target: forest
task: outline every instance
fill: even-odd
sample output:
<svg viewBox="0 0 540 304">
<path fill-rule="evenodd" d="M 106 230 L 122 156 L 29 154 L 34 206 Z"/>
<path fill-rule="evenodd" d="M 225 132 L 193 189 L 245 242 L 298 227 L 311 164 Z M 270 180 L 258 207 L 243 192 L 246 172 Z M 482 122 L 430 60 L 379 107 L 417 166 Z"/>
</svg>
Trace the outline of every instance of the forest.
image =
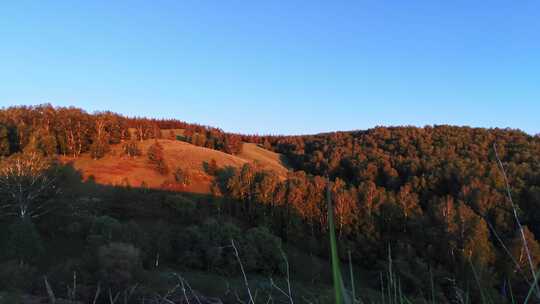
<svg viewBox="0 0 540 304">
<path fill-rule="evenodd" d="M 377 127 L 372 129 L 298 136 L 232 134 L 216 128 L 169 119 L 132 118 L 109 112 L 88 113 L 81 109 L 47 105 L 7 107 L 0 110 L 0 303 L 30 303 L 30 299 L 61 303 L 180 303 L 221 301 L 225 303 L 333 303 L 330 236 L 335 231 L 345 287 L 356 291 L 351 303 L 534 303 L 540 300 L 536 282 L 540 256 L 540 138 L 514 129 L 489 129 L 451 126 L 401 127 Z M 59 157 L 75 159 L 85 154 L 100 160 L 116 145 L 121 145 L 126 157 L 145 157 L 162 174 L 170 173 L 157 142 L 146 151 L 138 149 L 138 142 L 163 138 L 182 141 L 234 155 L 240 153 L 243 143 L 253 143 L 286 157 L 290 170 L 285 177 L 250 163 L 239 168 L 218 166 L 210 160 L 205 169 L 213 178 L 212 192 L 206 195 L 127 186 L 109 186 L 86 180 L 67 162 L 59 161 Z M 190 182 L 179 172 L 173 172 L 178 183 Z M 335 230 L 329 224 L 329 205 L 335 220 Z"/>
</svg>

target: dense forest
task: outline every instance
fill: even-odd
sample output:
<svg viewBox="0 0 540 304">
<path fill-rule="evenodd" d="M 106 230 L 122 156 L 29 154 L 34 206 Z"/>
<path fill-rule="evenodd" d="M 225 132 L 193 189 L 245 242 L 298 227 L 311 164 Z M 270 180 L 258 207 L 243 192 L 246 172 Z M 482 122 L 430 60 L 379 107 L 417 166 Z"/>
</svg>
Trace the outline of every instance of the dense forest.
<svg viewBox="0 0 540 304">
<path fill-rule="evenodd" d="M 196 145 L 210 148 L 233 154 L 239 151 L 241 144 L 241 136 L 232 134 L 228 134 L 219 129 L 170 119 L 164 120 L 141 118 L 129 118 L 110 112 L 99 112 L 90 114 L 81 109 L 60 107 L 56 108 L 48 104 L 37 106 L 25 106 L 5 108 L 0 111 L 0 155 L 6 156 L 12 153 L 32 149 L 37 149 L 46 155 L 68 155 L 76 157 L 83 153 L 88 152 L 98 158 L 104 155 L 108 150 L 110 145 L 119 143 L 128 140 L 141 140 L 160 138 L 165 135 L 160 130 L 168 130 L 179 129 L 183 130 L 182 139 Z M 167 132 L 166 136 L 170 136 Z"/>
<path fill-rule="evenodd" d="M 126 298 L 125 303 L 162 303 L 169 286 L 189 281 L 184 278 L 162 278 L 159 274 L 172 269 L 189 273 L 193 271 L 241 277 L 244 272 L 254 276 L 285 278 L 291 266 L 293 279 L 313 285 L 328 284 L 329 233 L 326 191 L 330 191 L 335 219 L 340 259 L 363 278 L 365 295 L 358 295 L 358 302 L 389 303 L 384 300 L 386 282 L 399 278 L 399 289 L 415 303 L 458 303 L 488 301 L 495 303 L 512 303 L 512 299 L 525 298 L 536 275 L 540 259 L 540 138 L 517 130 L 445 126 L 409 127 L 380 127 L 364 131 L 339 132 L 301 136 L 266 136 L 231 134 L 215 128 L 177 121 L 127 117 L 108 112 L 89 114 L 78 108 L 59 108 L 44 105 L 29 107 L 11 107 L 0 110 L 0 208 L 3 250 L 0 254 L 0 288 L 14 297 L 21 294 L 40 294 L 53 289 L 61 298 L 109 304 L 115 296 Z M 212 195 L 200 196 L 139 188 L 105 186 L 84 180 L 68 164 L 57 162 L 57 156 L 77 157 L 86 153 L 97 159 L 107 154 L 111 145 L 125 145 L 127 151 L 137 151 L 137 141 L 160 138 L 164 136 L 236 155 L 242 148 L 242 142 L 252 142 L 283 155 L 293 170 L 284 178 L 249 163 L 239 169 L 212 165 L 210 173 L 215 176 Z M 289 301 L 272 285 L 256 302 Z M 245 289 L 241 283 L 223 302 L 249 303 Z M 321 296 L 296 295 L 310 303 L 326 302 L 321 290 Z M 150 160 L 158 161 L 157 170 L 162 170 L 158 148 L 148 152 Z M 79 286 L 77 295 L 71 292 L 75 272 Z M 374 297 L 366 295 L 368 290 L 383 291 Z M 167 130 L 182 130 L 182 135 L 169 134 Z"/>
</svg>

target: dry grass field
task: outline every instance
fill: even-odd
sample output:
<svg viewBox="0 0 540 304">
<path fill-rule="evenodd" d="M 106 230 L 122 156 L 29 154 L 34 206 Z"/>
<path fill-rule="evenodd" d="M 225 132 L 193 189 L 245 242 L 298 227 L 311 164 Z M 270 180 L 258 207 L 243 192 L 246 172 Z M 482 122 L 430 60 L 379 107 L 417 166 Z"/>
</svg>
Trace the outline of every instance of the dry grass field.
<svg viewBox="0 0 540 304">
<path fill-rule="evenodd" d="M 242 153 L 237 156 L 228 154 L 215 150 L 197 146 L 177 140 L 161 139 L 157 141 L 163 146 L 165 160 L 171 172 L 166 175 L 161 175 L 148 163 L 146 152 L 154 140 L 141 141 L 139 145 L 143 154 L 133 158 L 122 155 L 120 145 L 115 145 L 107 155 L 100 159 L 93 159 L 88 155 L 84 155 L 76 159 L 62 158 L 64 162 L 72 161 L 75 168 L 80 171 L 84 179 L 93 178 L 97 184 L 112 185 L 129 185 L 133 187 L 146 187 L 156 189 L 164 189 L 206 194 L 211 192 L 210 188 L 214 178 L 204 171 L 204 162 L 209 163 L 213 158 L 219 167 L 231 166 L 238 168 L 247 163 L 251 163 L 262 168 L 275 171 L 281 176 L 285 177 L 288 170 L 281 161 L 281 156 L 276 153 L 266 150 L 254 144 L 244 144 Z M 178 167 L 189 174 L 191 182 L 187 185 L 181 185 L 174 183 L 173 173 Z"/>
</svg>

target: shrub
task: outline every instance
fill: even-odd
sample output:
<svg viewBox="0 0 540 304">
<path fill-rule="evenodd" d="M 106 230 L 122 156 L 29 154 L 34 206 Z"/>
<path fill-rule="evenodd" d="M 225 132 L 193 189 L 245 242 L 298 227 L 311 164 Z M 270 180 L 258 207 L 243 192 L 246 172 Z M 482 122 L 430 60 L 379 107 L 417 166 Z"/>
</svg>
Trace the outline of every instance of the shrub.
<svg viewBox="0 0 540 304">
<path fill-rule="evenodd" d="M 183 220 L 192 221 L 196 214 L 196 209 L 197 205 L 194 201 L 182 195 L 178 194 L 176 195 L 170 195 L 165 198 L 165 205 L 170 208 L 174 210 L 178 216 L 180 216 Z"/>
<path fill-rule="evenodd" d="M 190 267 L 203 268 L 209 270 L 213 270 L 220 273 L 238 272 L 237 262 L 230 247 L 230 243 L 231 239 L 239 239 L 241 236 L 241 231 L 237 226 L 232 223 L 221 223 L 213 219 L 209 219 L 200 226 L 193 226 L 183 231 L 176 240 L 176 248 L 183 253 L 180 256 L 180 263 Z"/>
<path fill-rule="evenodd" d="M 19 260 L 21 265 L 25 263 L 34 262 L 38 259 L 43 250 L 41 238 L 33 223 L 27 219 L 17 219 L 9 226 L 8 231 L 9 236 L 7 249 L 10 256 Z"/>
<path fill-rule="evenodd" d="M 284 262 L 282 253 L 281 240 L 277 237 L 270 233 L 268 229 L 264 227 L 256 227 L 248 230 L 241 244 L 240 252 L 242 260 L 246 259 L 246 267 L 248 271 L 261 272 L 267 274 L 275 273 L 277 272 L 282 273 L 284 268 L 282 267 Z"/>
<path fill-rule="evenodd" d="M 122 289 L 126 288 L 136 282 L 142 271 L 142 266 L 140 258 L 140 250 L 130 244 L 122 243 L 110 243 L 109 245 L 105 245 L 100 247 L 98 252 L 99 276 L 101 280 L 111 287 Z"/>
<path fill-rule="evenodd" d="M 100 216 L 95 219 L 90 230 L 90 234 L 96 236 L 100 237 L 103 241 L 108 242 L 112 241 L 120 234 L 122 226 L 120 222 L 114 218 L 109 216 Z"/>
<path fill-rule="evenodd" d="M 122 224 L 119 233 L 119 237 L 114 241 L 118 240 L 125 243 L 131 244 L 138 248 L 143 248 L 148 241 L 147 238 L 148 238 L 147 234 L 140 226 L 136 221 L 130 220 L 129 222 Z"/>
<path fill-rule="evenodd" d="M 205 172 L 212 176 L 216 176 L 219 170 L 219 168 L 215 159 L 211 158 L 210 162 L 205 162 L 204 164 Z"/>
<path fill-rule="evenodd" d="M 0 264 L 0 290 L 5 290 L 9 291 L 18 290 L 27 290 L 32 287 L 33 283 L 36 273 L 36 269 L 29 265 L 21 265 L 19 261 L 11 260 L 4 263 Z"/>
<path fill-rule="evenodd" d="M 135 140 L 131 140 L 126 142 L 122 145 L 122 150 L 123 154 L 127 156 L 132 157 L 140 156 L 142 153 L 139 147 L 139 145 L 137 141 Z"/>
<path fill-rule="evenodd" d="M 164 156 L 163 148 L 161 144 L 160 143 L 156 141 L 148 148 L 147 155 L 148 159 L 150 163 L 160 174 L 165 175 L 169 172 L 169 170 L 168 166 L 165 161 Z"/>
<path fill-rule="evenodd" d="M 219 273 L 238 273 L 240 269 L 231 244 L 231 240 L 235 240 L 240 257 L 246 271 L 268 274 L 283 272 L 283 259 L 280 239 L 272 234 L 265 228 L 253 228 L 244 233 L 234 223 L 220 222 L 210 219 L 200 226 L 193 226 L 183 231 L 175 241 L 175 250 L 181 253 L 179 262 L 189 267 L 200 268 L 215 271 Z"/>
<path fill-rule="evenodd" d="M 0 157 L 9 155 L 11 150 L 10 147 L 9 135 L 9 131 L 7 127 L 3 125 L 0 125 Z"/>
<path fill-rule="evenodd" d="M 187 170 L 182 170 L 181 168 L 177 168 L 174 172 L 173 175 L 176 183 L 182 184 L 182 185 L 186 186 L 190 184 L 191 180 L 191 178 Z"/>
<path fill-rule="evenodd" d="M 110 151 L 110 146 L 108 142 L 108 139 L 95 139 L 95 140 L 90 146 L 90 153 L 92 157 L 92 158 L 97 159 L 102 158 L 106 153 Z"/>
</svg>

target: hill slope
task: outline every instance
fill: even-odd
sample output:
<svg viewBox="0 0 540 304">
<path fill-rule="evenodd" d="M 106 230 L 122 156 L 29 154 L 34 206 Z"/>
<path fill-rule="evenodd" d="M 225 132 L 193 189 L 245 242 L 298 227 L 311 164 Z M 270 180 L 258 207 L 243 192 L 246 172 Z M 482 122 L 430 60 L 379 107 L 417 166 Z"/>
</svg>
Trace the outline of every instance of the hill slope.
<svg viewBox="0 0 540 304">
<path fill-rule="evenodd" d="M 151 188 L 160 188 L 197 193 L 211 193 L 210 187 L 214 178 L 205 172 L 204 163 L 208 163 L 212 160 L 216 161 L 218 167 L 225 167 L 229 166 L 239 168 L 247 163 L 252 163 L 263 168 L 276 171 L 280 176 L 284 177 L 288 170 L 281 162 L 281 155 L 250 144 L 245 144 L 246 149 L 238 156 L 228 154 L 215 150 L 197 146 L 185 142 L 174 140 L 161 139 L 157 141 L 163 146 L 165 160 L 170 169 L 171 173 L 164 175 L 159 174 L 148 162 L 146 152 L 154 140 L 146 140 L 139 143 L 143 155 L 132 158 L 121 155 L 121 145 L 114 145 L 111 151 L 104 158 L 94 159 L 86 154 L 74 159 L 64 157 L 63 162 L 71 161 L 75 168 L 80 171 L 85 179 L 93 178 L 96 183 L 108 185 L 129 185 L 135 187 L 145 186 Z M 181 185 L 175 184 L 172 174 L 177 168 L 189 173 L 191 181 L 189 185 Z"/>
<path fill-rule="evenodd" d="M 237 156 L 240 158 L 245 160 L 249 162 L 254 162 L 258 164 L 267 169 L 273 170 L 284 176 L 288 170 L 286 162 L 283 155 L 272 151 L 267 150 L 256 144 L 252 143 L 244 143 L 242 147 L 242 152 Z"/>
</svg>

